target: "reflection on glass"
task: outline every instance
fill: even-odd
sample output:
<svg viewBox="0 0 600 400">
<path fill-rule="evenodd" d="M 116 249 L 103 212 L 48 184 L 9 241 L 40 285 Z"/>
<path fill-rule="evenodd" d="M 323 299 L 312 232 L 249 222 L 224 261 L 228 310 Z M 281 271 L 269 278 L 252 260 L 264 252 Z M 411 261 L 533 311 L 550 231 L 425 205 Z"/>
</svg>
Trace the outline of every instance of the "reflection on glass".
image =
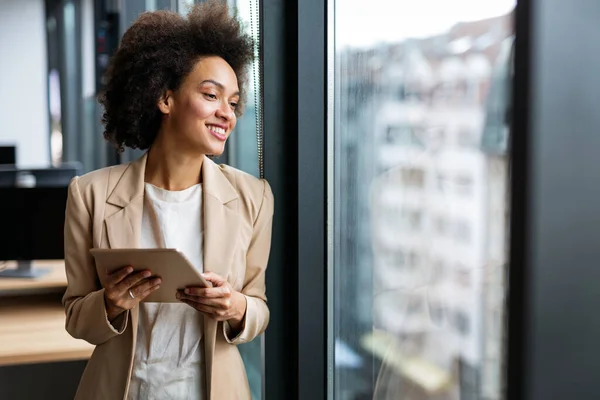
<svg viewBox="0 0 600 400">
<path fill-rule="evenodd" d="M 397 399 L 498 400 L 502 398 L 504 303 L 507 237 L 507 124 L 514 1 L 434 0 L 401 3 L 391 0 L 373 0 L 367 10 L 356 0 L 336 0 L 335 5 L 335 107 L 334 140 L 334 307 L 330 315 L 334 324 L 334 394 L 336 399 Z"/>
<path fill-rule="evenodd" d="M 259 165 L 257 135 L 257 130 L 261 124 L 259 104 L 257 105 L 257 100 L 261 98 L 261 90 L 260 81 L 257 77 L 259 70 L 258 59 L 258 52 L 255 50 L 255 61 L 250 67 L 247 74 L 246 93 L 246 103 L 244 113 L 242 117 L 238 119 L 234 133 L 228 141 L 227 153 L 229 163 L 237 168 L 241 169 L 250 174 L 259 177 Z M 238 15 L 244 22 L 248 31 L 253 37 L 255 41 L 259 41 L 259 16 L 258 7 L 261 1 L 257 0 L 229 0 L 235 2 L 234 6 L 237 11 Z"/>
<path fill-rule="evenodd" d="M 260 82 L 256 79 L 255 74 L 258 70 L 258 65 L 253 63 L 248 70 L 246 89 L 246 103 L 243 116 L 238 119 L 235 130 L 228 140 L 227 149 L 228 163 L 233 166 L 259 178 L 257 138 L 257 130 L 261 121 L 256 114 L 261 112 L 257 107 L 257 101 L 261 96 L 261 89 Z M 263 399 L 263 344 L 264 336 L 261 336 L 250 342 L 238 346 L 246 371 L 253 400 Z M 259 0 L 229 0 L 233 10 L 237 12 L 238 17 L 243 21 L 248 31 L 257 42 L 259 31 L 259 15 L 258 10 Z M 258 61 L 257 52 L 255 48 L 255 63 Z M 225 160 L 217 160 L 218 163 Z"/>
</svg>

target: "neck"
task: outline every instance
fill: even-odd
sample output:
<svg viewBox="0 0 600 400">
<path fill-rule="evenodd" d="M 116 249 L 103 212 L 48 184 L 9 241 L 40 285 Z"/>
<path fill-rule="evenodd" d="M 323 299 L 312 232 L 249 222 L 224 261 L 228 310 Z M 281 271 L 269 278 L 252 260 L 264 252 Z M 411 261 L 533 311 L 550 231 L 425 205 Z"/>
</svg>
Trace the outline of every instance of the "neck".
<svg viewBox="0 0 600 400">
<path fill-rule="evenodd" d="M 177 191 L 183 190 L 201 182 L 201 172 L 204 156 L 192 155 L 175 149 L 171 149 L 163 143 L 157 141 L 152 146 L 148 153 L 145 174 L 145 182 L 166 190 Z"/>
</svg>

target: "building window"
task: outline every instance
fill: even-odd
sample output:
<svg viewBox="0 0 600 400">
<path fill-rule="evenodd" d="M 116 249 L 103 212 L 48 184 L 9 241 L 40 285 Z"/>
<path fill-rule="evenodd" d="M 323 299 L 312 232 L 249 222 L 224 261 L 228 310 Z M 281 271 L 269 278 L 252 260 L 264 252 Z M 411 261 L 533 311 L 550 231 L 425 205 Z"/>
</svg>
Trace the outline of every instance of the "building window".
<svg viewBox="0 0 600 400">
<path fill-rule="evenodd" d="M 457 242 L 465 244 L 469 244 L 471 237 L 471 228 L 470 224 L 466 221 L 458 220 L 453 223 L 453 235 Z"/>
<path fill-rule="evenodd" d="M 402 170 L 401 177 L 402 185 L 405 187 L 421 189 L 425 186 L 425 171 L 415 168 L 408 168 Z"/>
<path fill-rule="evenodd" d="M 458 130 L 457 138 L 457 142 L 458 146 L 467 148 L 471 148 L 475 147 L 477 143 L 476 144 L 475 132 L 472 131 L 466 128 L 465 128 Z"/>
<path fill-rule="evenodd" d="M 462 196 L 469 196 L 473 194 L 473 188 L 474 186 L 472 177 L 465 174 L 461 174 L 463 175 L 458 175 L 455 179 L 455 183 L 456 193 Z"/>
<path fill-rule="evenodd" d="M 470 332 L 470 321 L 468 317 L 465 312 L 459 311 L 458 311 L 454 313 L 454 325 L 457 331 L 463 336 L 468 336 Z"/>
<path fill-rule="evenodd" d="M 386 131 L 385 138 L 385 143 L 392 145 L 398 145 L 407 147 L 424 148 L 423 138 L 422 133 L 422 129 L 417 127 L 405 126 L 389 126 Z"/>
</svg>

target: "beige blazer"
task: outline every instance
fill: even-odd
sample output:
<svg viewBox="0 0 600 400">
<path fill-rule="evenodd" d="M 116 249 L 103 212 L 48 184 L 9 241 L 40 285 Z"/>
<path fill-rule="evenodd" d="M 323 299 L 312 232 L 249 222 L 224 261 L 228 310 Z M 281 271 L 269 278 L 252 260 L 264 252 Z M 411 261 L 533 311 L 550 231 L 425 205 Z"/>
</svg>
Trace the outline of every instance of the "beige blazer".
<svg viewBox="0 0 600 400">
<path fill-rule="evenodd" d="M 81 379 L 75 399 L 102 400 L 124 399 L 128 390 L 136 340 L 139 310 L 135 308 L 125 313 L 112 326 L 107 320 L 103 289 L 99 281 L 99 273 L 89 252 L 89 248 L 139 248 L 143 207 L 146 154 L 133 163 L 101 169 L 73 179 L 69 187 L 65 225 L 65 258 L 68 286 L 62 302 L 66 311 L 66 329 L 73 337 L 85 340 L 96 346 Z M 247 309 L 243 330 L 236 338 L 228 338 L 222 323 L 206 318 L 204 330 L 207 386 L 210 399 L 251 399 L 244 366 L 236 345 L 252 340 L 266 329 L 270 317 L 265 294 L 265 274 L 270 248 L 273 207 L 273 197 L 269 184 L 228 166 L 219 166 L 206 157 L 202 166 L 204 217 L 204 269 L 225 277 L 235 289 L 242 292 L 247 298 Z"/>
</svg>

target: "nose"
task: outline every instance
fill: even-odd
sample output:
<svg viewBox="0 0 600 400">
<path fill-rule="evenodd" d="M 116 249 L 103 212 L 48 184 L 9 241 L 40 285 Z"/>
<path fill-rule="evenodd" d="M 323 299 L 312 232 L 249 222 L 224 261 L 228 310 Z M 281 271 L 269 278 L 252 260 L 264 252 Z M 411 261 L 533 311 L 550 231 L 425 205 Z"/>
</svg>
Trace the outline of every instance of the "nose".
<svg viewBox="0 0 600 400">
<path fill-rule="evenodd" d="M 235 118 L 235 114 L 234 111 L 231 106 L 227 101 L 222 101 L 216 112 L 216 116 L 225 120 L 229 121 L 233 118 Z"/>
</svg>

